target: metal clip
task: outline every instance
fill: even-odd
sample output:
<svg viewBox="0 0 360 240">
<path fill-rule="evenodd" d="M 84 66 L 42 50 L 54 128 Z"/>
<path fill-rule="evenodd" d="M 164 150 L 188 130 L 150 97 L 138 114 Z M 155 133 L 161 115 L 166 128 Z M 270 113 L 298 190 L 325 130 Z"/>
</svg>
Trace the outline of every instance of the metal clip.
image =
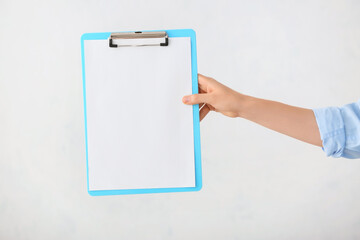
<svg viewBox="0 0 360 240">
<path fill-rule="evenodd" d="M 109 39 L 109 47 L 115 48 L 120 47 L 144 46 L 168 46 L 168 36 L 166 32 L 165 31 L 161 32 L 144 32 L 138 31 L 136 32 L 132 32 L 116 33 L 112 33 Z M 117 39 L 163 39 L 163 42 L 157 43 L 136 44 L 114 44 L 113 41 Z"/>
</svg>

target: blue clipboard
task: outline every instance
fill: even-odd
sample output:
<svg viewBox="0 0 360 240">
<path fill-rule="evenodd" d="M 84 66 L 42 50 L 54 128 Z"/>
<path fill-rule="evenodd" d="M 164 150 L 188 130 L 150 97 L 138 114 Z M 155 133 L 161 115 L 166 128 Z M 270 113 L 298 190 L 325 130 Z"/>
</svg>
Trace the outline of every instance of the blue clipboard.
<svg viewBox="0 0 360 240">
<path fill-rule="evenodd" d="M 102 33 L 86 33 L 81 36 L 81 45 L 82 67 L 83 89 L 84 112 L 85 128 L 86 164 L 87 168 L 87 191 L 92 196 L 114 195 L 129 194 L 160 193 L 173 192 L 178 192 L 199 191 L 202 187 L 201 151 L 200 142 L 200 128 L 199 109 L 199 105 L 193 105 L 192 109 L 193 113 L 193 128 L 194 144 L 195 178 L 195 187 L 185 187 L 163 188 L 126 189 L 96 190 L 89 190 L 89 163 L 88 159 L 89 155 L 88 150 L 88 134 L 87 107 L 85 66 L 85 52 L 84 41 L 89 40 L 106 40 L 110 38 L 112 32 L 104 32 Z M 191 65 L 192 87 L 192 93 L 194 94 L 198 93 L 198 79 L 196 45 L 196 35 L 194 30 L 190 29 L 174 29 L 170 30 L 160 30 L 140 31 L 143 32 L 154 32 L 165 31 L 170 39 L 180 37 L 190 37 L 191 41 Z M 121 34 L 126 32 L 117 32 Z"/>
</svg>

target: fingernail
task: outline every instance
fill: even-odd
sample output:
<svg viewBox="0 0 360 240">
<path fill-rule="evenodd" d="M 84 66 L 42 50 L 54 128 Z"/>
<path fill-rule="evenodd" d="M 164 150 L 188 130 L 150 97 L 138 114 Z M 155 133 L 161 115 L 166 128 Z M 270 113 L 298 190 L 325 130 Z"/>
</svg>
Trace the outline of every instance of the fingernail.
<svg viewBox="0 0 360 240">
<path fill-rule="evenodd" d="M 190 97 L 189 96 L 185 96 L 184 98 L 183 96 L 183 102 L 186 103 L 190 102 Z"/>
</svg>

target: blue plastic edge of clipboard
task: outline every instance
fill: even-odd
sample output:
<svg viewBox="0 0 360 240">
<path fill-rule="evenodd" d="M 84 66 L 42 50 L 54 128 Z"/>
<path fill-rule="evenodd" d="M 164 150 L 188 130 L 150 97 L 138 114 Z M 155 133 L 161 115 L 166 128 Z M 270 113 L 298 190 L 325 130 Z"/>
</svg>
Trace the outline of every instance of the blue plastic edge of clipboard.
<svg viewBox="0 0 360 240">
<path fill-rule="evenodd" d="M 108 190 L 89 190 L 89 178 L 88 155 L 87 127 L 86 96 L 85 66 L 84 49 L 84 40 L 104 40 L 109 38 L 112 32 L 104 32 L 102 33 L 84 33 L 81 37 L 81 47 L 82 67 L 83 89 L 84 112 L 85 126 L 86 163 L 87 177 L 87 190 L 90 196 L 96 196 L 112 195 L 133 194 L 157 193 L 178 192 L 182 192 L 197 191 L 201 190 L 202 186 L 201 154 L 200 137 L 199 105 L 193 105 L 193 120 L 194 142 L 195 172 L 195 187 L 165 188 L 132 189 Z M 141 32 L 166 31 L 169 37 L 169 38 L 176 37 L 191 37 L 191 55 L 192 77 L 192 93 L 194 94 L 198 93 L 198 84 L 196 44 L 196 32 L 192 29 L 174 29 L 170 30 L 146 30 Z"/>
</svg>

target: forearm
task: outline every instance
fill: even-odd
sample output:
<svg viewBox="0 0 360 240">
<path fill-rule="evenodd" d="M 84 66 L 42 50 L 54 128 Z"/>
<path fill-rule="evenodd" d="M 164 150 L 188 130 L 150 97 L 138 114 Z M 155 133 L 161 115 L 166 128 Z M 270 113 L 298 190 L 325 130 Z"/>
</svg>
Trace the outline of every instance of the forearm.
<svg viewBox="0 0 360 240">
<path fill-rule="evenodd" d="M 320 135 L 316 120 L 313 111 L 310 109 L 301 108 L 288 105 L 278 102 L 256 98 L 239 94 L 240 101 L 239 116 L 245 119 L 252 121 L 270 129 L 289 136 L 314 145 L 322 146 Z"/>
</svg>

